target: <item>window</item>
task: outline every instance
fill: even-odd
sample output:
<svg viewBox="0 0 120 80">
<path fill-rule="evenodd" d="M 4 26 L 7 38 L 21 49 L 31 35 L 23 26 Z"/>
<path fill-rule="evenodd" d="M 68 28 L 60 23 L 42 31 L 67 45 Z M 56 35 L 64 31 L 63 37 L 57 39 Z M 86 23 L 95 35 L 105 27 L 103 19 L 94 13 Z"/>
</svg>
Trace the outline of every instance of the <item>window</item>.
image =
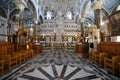
<svg viewBox="0 0 120 80">
<path fill-rule="evenodd" d="M 111 41 L 114 42 L 120 42 L 120 36 L 113 36 L 112 38 L 111 36 Z"/>
<path fill-rule="evenodd" d="M 118 5 L 116 11 L 120 10 L 120 5 Z"/>
<path fill-rule="evenodd" d="M 117 42 L 120 42 L 120 36 L 117 36 Z"/>
<path fill-rule="evenodd" d="M 49 11 L 47 11 L 47 19 L 51 19 L 52 15 L 53 14 Z"/>
<path fill-rule="evenodd" d="M 72 19 L 72 13 L 69 11 L 68 11 L 66 16 L 68 19 Z"/>
</svg>

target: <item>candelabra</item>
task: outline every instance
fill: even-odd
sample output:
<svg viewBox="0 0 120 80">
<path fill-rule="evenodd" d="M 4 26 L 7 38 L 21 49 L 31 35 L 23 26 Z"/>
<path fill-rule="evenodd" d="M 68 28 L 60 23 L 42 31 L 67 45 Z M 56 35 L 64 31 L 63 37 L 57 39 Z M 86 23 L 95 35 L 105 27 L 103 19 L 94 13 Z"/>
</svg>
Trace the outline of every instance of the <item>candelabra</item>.
<svg viewBox="0 0 120 80">
<path fill-rule="evenodd" d="M 36 19 L 34 19 L 34 25 L 35 23 L 34 30 L 34 37 L 33 38 L 34 42 L 38 42 L 38 37 L 37 30 L 38 20 Z"/>
</svg>

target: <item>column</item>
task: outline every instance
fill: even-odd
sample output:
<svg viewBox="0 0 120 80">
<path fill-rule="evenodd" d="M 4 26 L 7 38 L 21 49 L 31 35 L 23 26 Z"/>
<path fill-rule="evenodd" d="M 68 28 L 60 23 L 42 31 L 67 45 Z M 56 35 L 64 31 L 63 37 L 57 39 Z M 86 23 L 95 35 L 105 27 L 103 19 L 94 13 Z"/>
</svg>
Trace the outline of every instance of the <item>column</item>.
<svg viewBox="0 0 120 80">
<path fill-rule="evenodd" d="M 38 20 L 36 18 L 34 21 L 35 24 L 34 29 L 34 39 L 36 43 L 38 41 L 37 28 Z"/>
<path fill-rule="evenodd" d="M 9 16 L 10 12 L 9 4 L 8 3 L 7 14 L 7 34 L 10 34 L 11 24 L 9 23 L 10 21 L 9 20 L 10 14 Z M 9 43 L 10 41 L 11 43 L 11 37 L 9 35 L 7 38 Z"/>
<path fill-rule="evenodd" d="M 97 9 L 94 11 L 95 17 L 95 25 L 97 25 L 98 30 L 100 27 L 100 22 L 101 24 L 100 19 L 100 10 L 102 9 Z"/>
<path fill-rule="evenodd" d="M 94 10 L 95 18 L 95 24 L 97 27 L 97 34 L 98 34 L 97 38 L 97 42 L 100 42 L 101 40 L 100 28 L 101 26 L 101 18 L 100 13 L 101 9 L 99 8 Z"/>
<path fill-rule="evenodd" d="M 24 7 L 22 6 L 18 6 L 19 12 L 19 21 L 18 19 L 19 23 L 19 28 L 17 32 L 18 32 L 17 35 L 17 42 L 20 43 L 24 41 L 21 41 L 21 34 L 23 27 L 23 15 Z"/>
<path fill-rule="evenodd" d="M 83 38 L 82 40 L 83 44 L 85 42 L 85 38 L 84 29 L 84 22 L 85 18 L 81 18 L 80 20 L 81 24 L 81 37 Z"/>
</svg>

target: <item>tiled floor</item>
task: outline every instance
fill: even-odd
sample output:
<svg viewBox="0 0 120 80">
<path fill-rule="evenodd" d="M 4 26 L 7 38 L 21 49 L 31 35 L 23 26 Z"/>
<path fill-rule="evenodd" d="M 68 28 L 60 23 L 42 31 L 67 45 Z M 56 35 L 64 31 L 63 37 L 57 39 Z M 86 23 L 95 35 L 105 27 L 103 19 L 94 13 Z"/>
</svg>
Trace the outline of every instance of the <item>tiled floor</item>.
<svg viewBox="0 0 120 80">
<path fill-rule="evenodd" d="M 85 59 L 80 57 L 76 57 L 74 54 L 74 51 L 70 50 L 66 51 L 58 49 L 54 51 L 46 50 L 43 52 L 44 56 L 38 56 L 33 59 L 22 65 L 18 68 L 14 70 L 8 74 L 2 77 L 1 79 L 4 80 L 119 80 L 117 79 L 109 74 L 108 74 L 101 69 L 100 69 L 94 65 L 89 61 Z"/>
</svg>

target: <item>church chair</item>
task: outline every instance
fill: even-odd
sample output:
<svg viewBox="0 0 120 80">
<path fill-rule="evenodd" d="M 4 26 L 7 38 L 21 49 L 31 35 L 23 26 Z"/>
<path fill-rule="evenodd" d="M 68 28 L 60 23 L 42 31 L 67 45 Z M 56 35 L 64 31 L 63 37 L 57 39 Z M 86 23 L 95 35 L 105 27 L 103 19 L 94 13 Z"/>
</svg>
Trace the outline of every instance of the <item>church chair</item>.
<svg viewBox="0 0 120 80">
<path fill-rule="evenodd" d="M 1 77 L 4 73 L 4 60 L 0 60 L 0 75 Z"/>
<path fill-rule="evenodd" d="M 33 54 L 33 49 L 28 49 L 28 52 L 31 58 L 35 56 L 34 52 Z"/>
<path fill-rule="evenodd" d="M 41 44 L 39 45 L 34 45 L 33 48 L 34 52 L 36 56 L 42 55 L 43 46 Z"/>
<path fill-rule="evenodd" d="M 118 62 L 120 62 L 120 56 L 114 56 L 111 58 L 106 58 L 105 56 L 104 61 L 104 69 L 108 72 L 112 73 L 114 76 L 118 71 Z"/>
<path fill-rule="evenodd" d="M 33 55 L 33 50 L 31 49 L 26 50 L 28 51 L 28 59 L 31 59 Z"/>
<path fill-rule="evenodd" d="M 120 77 L 120 61 L 118 64 L 119 75 Z"/>
<path fill-rule="evenodd" d="M 21 50 L 20 53 L 25 55 L 25 61 L 28 61 L 30 58 L 29 54 L 28 56 L 28 51 L 26 50 Z"/>
<path fill-rule="evenodd" d="M 95 51 L 94 51 L 90 53 L 89 54 L 89 60 L 93 62 L 94 64 L 95 62 L 95 55 L 99 53 Z"/>
<path fill-rule="evenodd" d="M 108 56 L 107 53 L 103 53 L 105 52 L 97 54 L 95 56 L 95 64 L 96 64 L 101 67 L 104 67 L 104 58 Z"/>
<path fill-rule="evenodd" d="M 25 62 L 25 54 L 20 52 L 14 52 L 13 55 L 16 56 L 17 56 L 17 62 L 19 65 Z"/>
<path fill-rule="evenodd" d="M 4 60 L 4 68 L 9 70 L 9 71 L 15 68 L 15 66 L 16 68 L 18 64 L 17 63 L 17 57 L 16 56 L 12 56 L 9 54 L 5 54 L 1 56 L 3 57 L 0 59 Z"/>
</svg>

